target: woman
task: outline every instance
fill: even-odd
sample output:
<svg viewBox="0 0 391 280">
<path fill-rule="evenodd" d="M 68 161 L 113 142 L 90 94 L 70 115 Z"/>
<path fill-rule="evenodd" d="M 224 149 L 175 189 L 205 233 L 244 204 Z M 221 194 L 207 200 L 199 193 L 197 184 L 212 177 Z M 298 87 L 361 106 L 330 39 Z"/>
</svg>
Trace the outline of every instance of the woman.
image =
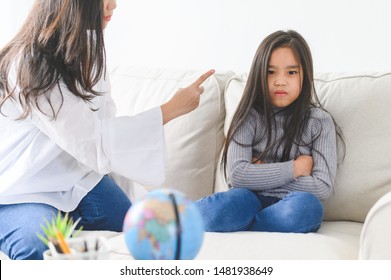
<svg viewBox="0 0 391 280">
<path fill-rule="evenodd" d="M 0 51 L 0 119 L 2 144 L 0 150 L 0 249 L 12 259 L 42 259 L 42 254 L 46 247 L 37 237 L 37 233 L 43 233 L 40 224 L 56 215 L 58 210 L 69 213 L 74 220 L 81 218 L 79 225 L 88 230 L 106 230 L 121 231 L 124 217 L 131 203 L 119 186 L 105 174 L 112 172 L 146 184 L 159 185 L 164 179 L 164 167 L 165 153 L 163 125 L 175 118 L 194 110 L 199 104 L 200 95 L 203 91 L 201 85 L 214 71 L 210 70 L 188 87 L 178 90 L 171 100 L 164 104 L 134 117 L 114 118 L 114 105 L 110 95 L 110 87 L 106 71 L 105 50 L 103 30 L 108 24 L 116 7 L 116 0 L 36 0 L 26 21 L 18 34 Z M 150 162 L 152 155 L 155 160 Z"/>
</svg>

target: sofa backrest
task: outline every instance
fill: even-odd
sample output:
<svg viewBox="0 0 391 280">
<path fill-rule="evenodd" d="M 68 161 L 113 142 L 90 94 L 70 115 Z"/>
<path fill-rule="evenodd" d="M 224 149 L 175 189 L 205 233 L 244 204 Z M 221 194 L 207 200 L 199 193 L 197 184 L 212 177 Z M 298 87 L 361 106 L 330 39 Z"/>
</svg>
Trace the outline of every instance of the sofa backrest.
<svg viewBox="0 0 391 280">
<path fill-rule="evenodd" d="M 331 197 L 325 201 L 325 220 L 343 220 L 363 222 L 369 210 L 380 197 L 391 190 L 391 123 L 389 119 L 391 111 L 391 73 L 371 73 L 358 74 L 340 73 L 320 73 L 316 75 L 315 87 L 319 98 L 324 107 L 333 115 L 336 121 L 342 128 L 346 145 L 346 156 L 343 162 L 338 167 L 335 189 Z M 226 87 L 225 95 L 226 115 L 224 129 L 226 133 L 243 91 L 247 78 L 247 73 L 236 75 L 229 80 Z M 223 190 L 222 182 L 218 177 L 216 185 L 219 190 Z"/>
<path fill-rule="evenodd" d="M 224 140 L 223 128 L 225 112 L 223 95 L 225 86 L 229 78 L 233 76 L 232 72 L 217 72 L 203 84 L 205 90 L 201 97 L 200 107 L 188 114 L 172 121 L 165 126 L 168 157 L 166 173 L 166 179 L 163 185 L 158 187 L 144 186 L 149 190 L 157 188 L 172 188 L 181 191 L 191 198 L 196 199 L 212 194 L 214 190 L 215 172 L 219 153 Z M 132 115 L 162 104 L 170 99 L 179 88 L 187 86 L 194 81 L 201 75 L 203 71 L 166 69 L 145 69 L 121 66 L 110 71 L 113 98 L 117 106 L 117 115 Z"/>
</svg>

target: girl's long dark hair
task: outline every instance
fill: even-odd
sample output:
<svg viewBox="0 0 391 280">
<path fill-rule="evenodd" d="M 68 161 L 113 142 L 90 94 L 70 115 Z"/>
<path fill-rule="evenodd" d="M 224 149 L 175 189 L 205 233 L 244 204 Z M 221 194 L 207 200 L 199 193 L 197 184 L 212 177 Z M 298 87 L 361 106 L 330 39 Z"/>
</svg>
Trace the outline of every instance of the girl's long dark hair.
<svg viewBox="0 0 391 280">
<path fill-rule="evenodd" d="M 273 155 L 276 160 L 281 162 L 289 160 L 293 144 L 302 145 L 308 145 L 311 143 L 303 143 L 301 138 L 310 117 L 310 109 L 314 107 L 322 107 L 315 92 L 314 83 L 314 76 L 312 56 L 308 45 L 302 36 L 298 32 L 291 30 L 287 31 L 278 31 L 271 34 L 262 41 L 255 54 L 241 100 L 233 117 L 224 145 L 221 166 L 223 170 L 224 177 L 227 178 L 227 155 L 229 143 L 234 140 L 234 136 L 249 114 L 252 108 L 259 112 L 263 116 L 266 125 L 265 130 L 265 135 L 262 135 L 261 139 L 266 139 L 266 148 L 257 158 L 261 160 L 269 155 Z M 279 111 L 278 114 L 282 113 L 286 115 L 286 120 L 284 124 L 284 135 L 273 144 L 272 139 L 273 128 L 275 125 L 275 111 L 270 100 L 268 84 L 268 70 L 270 58 L 274 50 L 283 47 L 291 48 L 302 69 L 302 85 L 300 95 L 293 103 Z M 338 137 L 342 140 L 342 145 L 344 145 L 340 128 L 334 121 Z M 277 150 L 282 147 L 282 157 L 277 158 Z"/>
<path fill-rule="evenodd" d="M 40 109 L 38 100 L 43 97 L 48 102 L 51 109 L 50 115 L 55 119 L 60 108 L 56 109 L 52 105 L 50 93 L 53 88 L 59 86 L 60 78 L 72 93 L 86 101 L 89 101 L 99 94 L 93 88 L 105 72 L 105 51 L 102 26 L 103 18 L 103 0 L 36 0 L 30 13 L 21 29 L 17 34 L 0 52 L 0 112 L 4 103 L 9 99 L 18 100 L 22 107 L 22 112 L 19 119 L 26 119 L 30 114 L 34 105 L 43 113 L 48 114 Z M 15 84 L 11 85 L 9 81 L 9 73 L 14 66 L 17 70 Z M 64 100 L 60 89 L 60 100 Z"/>
</svg>

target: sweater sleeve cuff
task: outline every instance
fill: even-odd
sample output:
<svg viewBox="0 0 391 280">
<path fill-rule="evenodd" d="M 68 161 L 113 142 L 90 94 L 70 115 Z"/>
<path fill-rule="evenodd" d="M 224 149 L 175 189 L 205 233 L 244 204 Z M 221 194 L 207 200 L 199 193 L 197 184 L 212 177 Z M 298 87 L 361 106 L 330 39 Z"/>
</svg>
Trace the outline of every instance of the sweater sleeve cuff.
<svg viewBox="0 0 391 280">
<path fill-rule="evenodd" d="M 295 180 L 296 180 L 294 176 L 294 160 L 289 160 L 291 161 L 284 162 L 281 167 L 281 176 L 284 182 L 287 183 L 291 182 Z"/>
</svg>

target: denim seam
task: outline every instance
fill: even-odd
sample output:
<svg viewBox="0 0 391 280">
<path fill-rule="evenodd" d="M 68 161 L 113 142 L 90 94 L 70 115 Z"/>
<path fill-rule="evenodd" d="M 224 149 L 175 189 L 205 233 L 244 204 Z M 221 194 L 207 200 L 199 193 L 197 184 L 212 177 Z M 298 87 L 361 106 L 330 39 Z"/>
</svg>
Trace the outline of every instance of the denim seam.
<svg viewBox="0 0 391 280">
<path fill-rule="evenodd" d="M 95 224 L 96 218 L 97 217 L 99 216 L 99 212 L 98 208 L 92 199 L 91 199 L 87 196 L 85 197 L 92 206 L 94 210 L 95 213 L 93 214 L 95 214 L 93 218 Z M 83 219 L 83 215 L 79 215 L 82 217 Z"/>
<path fill-rule="evenodd" d="M 250 226 L 254 219 L 254 217 L 250 219 L 245 223 L 242 224 L 244 225 L 236 227 L 232 230 L 229 232 L 234 231 L 238 231 L 240 229 L 242 231 L 247 230 L 249 226 Z"/>
</svg>

